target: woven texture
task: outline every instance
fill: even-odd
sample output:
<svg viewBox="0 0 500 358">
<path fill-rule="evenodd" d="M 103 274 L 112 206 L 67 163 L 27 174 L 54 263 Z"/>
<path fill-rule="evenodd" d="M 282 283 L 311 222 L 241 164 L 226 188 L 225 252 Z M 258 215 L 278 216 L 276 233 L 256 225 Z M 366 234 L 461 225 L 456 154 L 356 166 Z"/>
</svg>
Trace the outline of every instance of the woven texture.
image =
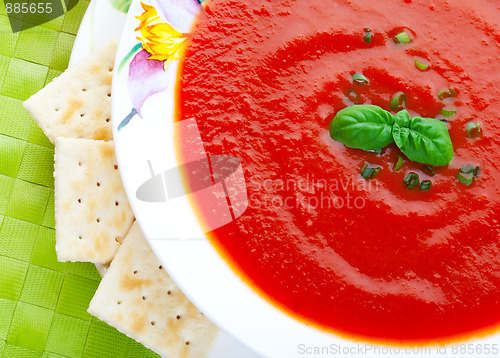
<svg viewBox="0 0 500 358">
<path fill-rule="evenodd" d="M 61 263 L 56 260 L 55 248 L 54 215 L 53 146 L 22 106 L 22 102 L 66 69 L 76 32 L 88 4 L 88 0 L 80 0 L 77 5 L 63 16 L 40 26 L 29 28 L 29 16 L 20 15 L 13 25 L 25 30 L 13 33 L 2 2 L 0 5 L 0 358 L 63 357 L 158 357 L 155 354 L 87 313 L 88 305 L 100 281 L 100 276 L 93 265 L 85 263 Z"/>
</svg>

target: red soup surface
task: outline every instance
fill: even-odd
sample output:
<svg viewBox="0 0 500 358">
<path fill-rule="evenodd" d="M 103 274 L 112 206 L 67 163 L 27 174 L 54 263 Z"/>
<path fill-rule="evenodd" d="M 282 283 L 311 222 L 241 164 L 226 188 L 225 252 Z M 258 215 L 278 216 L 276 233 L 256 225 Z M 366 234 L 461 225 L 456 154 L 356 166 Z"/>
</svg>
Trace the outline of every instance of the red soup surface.
<svg viewBox="0 0 500 358">
<path fill-rule="evenodd" d="M 196 118 L 208 154 L 234 155 L 242 160 L 249 201 L 248 210 L 234 222 L 210 232 L 211 241 L 236 270 L 271 302 L 304 321 L 340 334 L 374 341 L 425 342 L 450 340 L 492 332 L 500 323 L 500 9 L 499 1 L 359 0 L 254 0 L 250 1 L 216 0 L 209 2 L 193 33 L 180 74 L 178 120 Z M 329 136 L 329 124 L 338 111 L 353 104 L 374 104 L 390 111 L 389 100 L 399 93 L 407 94 L 406 107 L 410 114 L 447 120 L 455 154 L 449 166 L 435 167 L 435 175 L 406 158 L 401 170 L 393 170 L 401 151 L 392 143 L 379 154 L 346 147 Z M 410 171 L 433 183 L 430 191 L 408 190 L 402 182 Z M 465 163 L 481 167 L 481 173 L 468 187 L 457 179 L 458 171 Z M 359 173 L 365 162 L 381 166 L 378 176 L 366 181 Z M 465 126 L 470 121 L 481 122 L 481 135 L 469 139 Z M 363 74 L 369 83 L 353 82 L 353 74 Z M 409 38 L 398 44 L 393 38 L 404 31 Z"/>
</svg>

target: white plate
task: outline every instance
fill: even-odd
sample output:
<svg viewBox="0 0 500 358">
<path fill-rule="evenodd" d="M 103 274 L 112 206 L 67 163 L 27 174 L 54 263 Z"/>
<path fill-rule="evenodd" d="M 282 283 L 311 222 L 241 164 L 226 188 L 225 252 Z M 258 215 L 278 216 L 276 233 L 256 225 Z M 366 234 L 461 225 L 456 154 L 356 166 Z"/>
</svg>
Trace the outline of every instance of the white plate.
<svg viewBox="0 0 500 358">
<path fill-rule="evenodd" d="M 103 45 L 112 40 L 119 40 L 126 20 L 126 14 L 115 9 L 111 6 L 108 0 L 92 0 L 82 21 L 77 35 L 75 41 L 70 60 L 69 66 L 74 65 Z M 222 332 L 218 337 L 208 357 L 209 358 L 258 358 L 255 354 L 251 352 L 226 333 Z M 105 267 L 99 264 L 98 269 L 101 274 L 105 274 Z"/>
<path fill-rule="evenodd" d="M 450 348 L 445 355 L 431 346 L 423 353 L 380 347 L 378 351 L 370 344 L 353 342 L 308 326 L 286 315 L 262 298 L 246 285 L 221 257 L 205 236 L 186 196 L 155 202 L 143 201 L 136 196 L 138 189 L 151 178 L 178 167 L 174 137 L 174 95 L 178 61 L 174 59 L 163 72 L 163 66 L 146 59 L 150 54 L 143 52 L 142 61 L 133 49 L 138 49 L 140 32 L 135 30 L 141 22 L 135 16 L 140 16 L 144 11 L 139 0 L 135 0 L 130 9 L 116 57 L 112 105 L 114 140 L 121 172 L 127 194 L 137 219 L 152 247 L 171 275 L 185 293 L 215 324 L 264 357 L 275 358 L 287 358 L 311 356 L 374 357 L 405 356 L 451 357 L 456 356 Z M 142 0 L 159 11 L 163 23 L 169 22 L 179 33 L 188 32 L 194 17 L 192 0 Z M 479 340 L 481 344 L 498 344 L 498 337 Z M 166 192 L 162 183 L 156 194 Z M 131 62 L 133 75 L 129 76 Z M 140 117 L 135 110 L 134 106 L 140 111 Z M 324 353 L 313 353 L 317 350 Z"/>
<path fill-rule="evenodd" d="M 90 2 L 79 28 L 72 51 L 69 64 L 70 67 L 90 54 L 100 47 L 112 40 L 119 41 L 126 18 L 126 14 L 117 10 L 111 6 L 109 0 L 96 0 Z"/>
</svg>

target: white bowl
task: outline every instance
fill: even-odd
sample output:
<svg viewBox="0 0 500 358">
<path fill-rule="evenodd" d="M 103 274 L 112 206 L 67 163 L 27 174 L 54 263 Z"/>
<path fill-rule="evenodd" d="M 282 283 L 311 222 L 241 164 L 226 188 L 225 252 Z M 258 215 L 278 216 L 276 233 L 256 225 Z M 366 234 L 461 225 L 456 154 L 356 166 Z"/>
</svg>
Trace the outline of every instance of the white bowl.
<svg viewBox="0 0 500 358">
<path fill-rule="evenodd" d="M 166 89 L 149 97 L 141 108 L 141 118 L 135 114 L 128 124 L 118 132 L 118 125 L 130 114 L 133 107 L 127 83 L 129 62 L 123 60 L 137 44 L 138 33 L 133 31 L 140 22 L 134 17 L 142 13 L 141 3 L 137 0 L 132 4 L 118 50 L 113 81 L 113 123 L 114 137 L 120 169 L 127 194 L 137 219 L 152 247 L 168 271 L 183 291 L 201 311 L 219 327 L 230 334 L 262 356 L 272 358 L 288 358 L 310 356 L 375 357 L 402 354 L 403 348 L 376 347 L 369 343 L 351 341 L 309 326 L 285 314 L 260 296 L 237 275 L 207 239 L 188 199 L 184 197 L 157 203 L 139 200 L 136 195 L 138 188 L 154 176 L 178 166 L 174 136 L 174 100 L 177 62 L 172 62 L 165 76 L 169 85 Z M 450 347 L 446 352 L 438 352 L 434 346 L 426 349 L 428 357 L 455 357 Z M 479 340 L 481 344 L 499 344 L 498 336 Z M 420 356 L 421 352 L 405 352 L 407 356 Z M 154 1 L 148 0 L 147 4 L 156 5 Z M 167 3 L 172 0 L 158 0 Z"/>
</svg>

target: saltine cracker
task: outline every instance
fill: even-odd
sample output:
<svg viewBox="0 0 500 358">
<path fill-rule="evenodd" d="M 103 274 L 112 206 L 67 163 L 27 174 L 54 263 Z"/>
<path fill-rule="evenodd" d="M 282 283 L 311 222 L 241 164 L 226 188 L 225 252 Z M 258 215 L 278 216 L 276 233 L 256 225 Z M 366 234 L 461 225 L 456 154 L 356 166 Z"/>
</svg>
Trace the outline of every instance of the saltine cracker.
<svg viewBox="0 0 500 358">
<path fill-rule="evenodd" d="M 206 357 L 219 331 L 186 297 L 163 268 L 144 237 L 139 225 L 135 222 L 110 266 L 90 304 L 89 313 L 104 321 L 164 357 L 173 358 L 197 358 Z"/>
<path fill-rule="evenodd" d="M 55 143 L 56 137 L 79 138 L 84 138 L 107 141 L 112 140 L 111 115 L 111 94 L 112 74 L 116 49 L 116 41 L 111 43 L 93 53 L 76 65 L 71 67 L 27 100 L 23 104 L 51 142 Z"/>
<path fill-rule="evenodd" d="M 134 217 L 123 187 L 115 155 L 113 142 L 98 141 L 86 139 L 57 138 L 55 149 L 55 169 L 54 173 L 55 183 L 56 251 L 59 261 L 88 261 L 96 263 L 107 263 L 112 260 L 133 222 Z"/>
</svg>

